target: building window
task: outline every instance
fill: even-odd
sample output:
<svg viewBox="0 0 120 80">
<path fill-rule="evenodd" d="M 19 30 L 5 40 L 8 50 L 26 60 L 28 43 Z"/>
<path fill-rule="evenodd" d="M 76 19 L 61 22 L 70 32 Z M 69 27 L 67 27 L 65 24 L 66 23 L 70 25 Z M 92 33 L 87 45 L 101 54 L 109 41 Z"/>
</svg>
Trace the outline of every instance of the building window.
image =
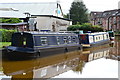
<svg viewBox="0 0 120 80">
<path fill-rule="evenodd" d="M 41 37 L 41 44 L 43 45 L 47 45 L 47 37 Z"/>
<path fill-rule="evenodd" d="M 52 29 L 54 33 L 56 31 L 55 26 L 56 25 L 52 25 Z"/>
</svg>

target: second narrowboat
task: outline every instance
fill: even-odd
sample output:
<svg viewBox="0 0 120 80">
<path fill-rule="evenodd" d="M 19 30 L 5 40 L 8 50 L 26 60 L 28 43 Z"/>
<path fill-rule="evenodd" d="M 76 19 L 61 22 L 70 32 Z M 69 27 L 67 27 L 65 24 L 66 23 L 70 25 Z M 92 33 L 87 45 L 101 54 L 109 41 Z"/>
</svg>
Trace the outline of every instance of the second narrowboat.
<svg viewBox="0 0 120 80">
<path fill-rule="evenodd" d="M 98 32 L 94 33 L 91 33 L 79 34 L 80 40 L 83 47 L 91 47 L 105 44 L 110 43 L 109 33 L 107 32 Z"/>
</svg>

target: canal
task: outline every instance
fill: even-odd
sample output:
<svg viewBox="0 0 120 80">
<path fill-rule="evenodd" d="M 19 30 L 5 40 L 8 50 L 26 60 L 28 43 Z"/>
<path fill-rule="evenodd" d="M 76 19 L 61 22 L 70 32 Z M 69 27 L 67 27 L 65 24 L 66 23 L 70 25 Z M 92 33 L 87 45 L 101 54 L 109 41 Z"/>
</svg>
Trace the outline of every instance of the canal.
<svg viewBox="0 0 120 80">
<path fill-rule="evenodd" d="M 31 60 L 15 61 L 11 61 L 7 59 L 2 58 L 0 65 L 0 79 L 7 80 L 3 78 L 7 78 L 10 80 L 14 80 L 17 78 L 30 78 L 27 80 L 32 80 L 35 78 L 118 78 L 118 62 L 120 59 L 120 36 L 116 36 L 115 41 L 115 42 L 109 45 L 109 44 L 104 45 L 96 47 L 91 48 L 83 49 L 83 51 L 76 51 L 62 54 L 58 55 L 51 56 L 42 58 L 39 58 Z"/>
</svg>

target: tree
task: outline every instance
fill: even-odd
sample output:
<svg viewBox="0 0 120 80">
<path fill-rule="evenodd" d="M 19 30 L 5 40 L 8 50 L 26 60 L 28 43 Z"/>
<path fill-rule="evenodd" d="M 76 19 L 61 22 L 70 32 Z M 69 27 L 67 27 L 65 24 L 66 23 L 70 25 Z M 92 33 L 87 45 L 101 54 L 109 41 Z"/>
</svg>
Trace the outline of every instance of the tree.
<svg viewBox="0 0 120 80">
<path fill-rule="evenodd" d="M 77 0 L 79 1 L 74 1 L 71 6 L 70 11 L 69 9 L 70 19 L 74 20 L 73 21 L 73 24 L 75 24 L 79 23 L 80 24 L 88 22 L 88 15 L 86 6 L 82 3 L 84 2 Z"/>
</svg>

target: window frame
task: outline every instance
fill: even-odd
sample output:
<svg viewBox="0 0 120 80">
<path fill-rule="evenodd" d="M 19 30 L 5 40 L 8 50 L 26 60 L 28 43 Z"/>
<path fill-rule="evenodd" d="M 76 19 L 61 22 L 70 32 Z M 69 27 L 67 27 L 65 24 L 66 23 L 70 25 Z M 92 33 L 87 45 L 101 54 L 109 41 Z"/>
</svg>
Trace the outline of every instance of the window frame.
<svg viewBox="0 0 120 80">
<path fill-rule="evenodd" d="M 49 45 L 48 44 L 48 42 L 47 37 L 40 37 L 42 47 L 43 46 Z M 44 42 L 46 43 L 43 43 Z"/>
</svg>

